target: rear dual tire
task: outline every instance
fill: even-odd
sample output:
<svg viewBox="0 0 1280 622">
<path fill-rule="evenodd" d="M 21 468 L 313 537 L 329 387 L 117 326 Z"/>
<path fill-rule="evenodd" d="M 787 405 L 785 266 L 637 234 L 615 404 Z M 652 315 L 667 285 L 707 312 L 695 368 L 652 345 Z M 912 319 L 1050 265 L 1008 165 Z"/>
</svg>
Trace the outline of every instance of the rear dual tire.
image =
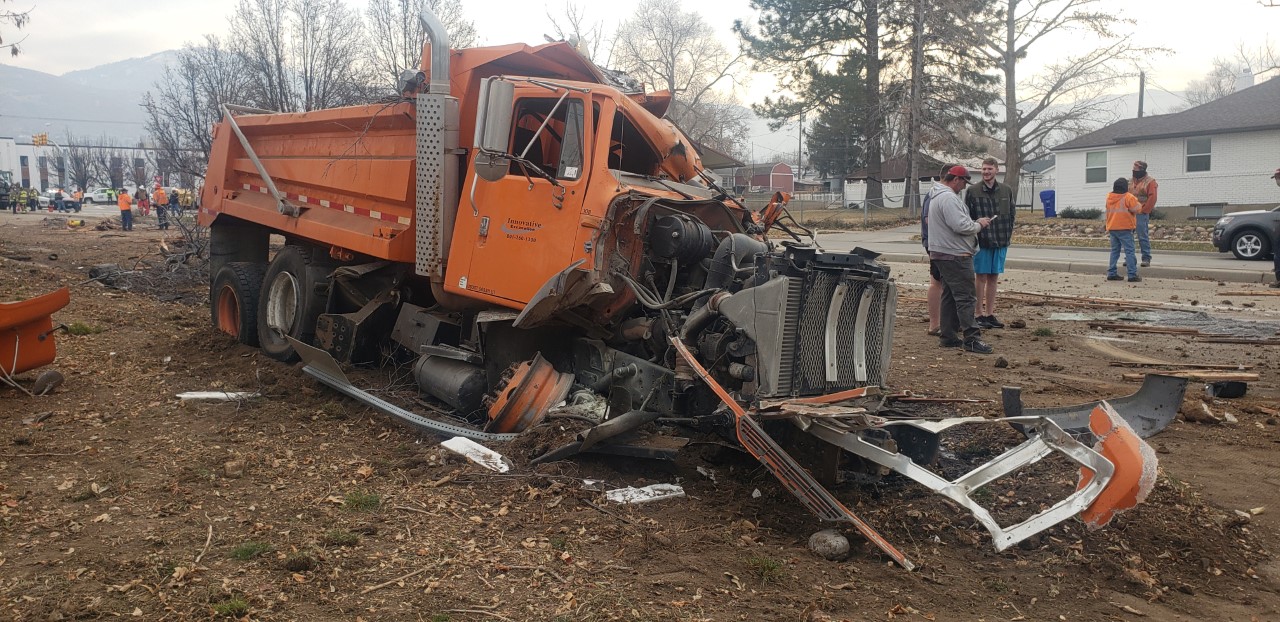
<svg viewBox="0 0 1280 622">
<path fill-rule="evenodd" d="M 261 286 L 261 292 L 256 311 L 258 345 L 268 356 L 286 362 L 297 360 L 298 355 L 286 336 L 307 344 L 314 342 L 317 318 L 326 308 L 329 277 L 334 265 L 315 248 L 289 244 L 279 251 L 266 270 Z"/>
<path fill-rule="evenodd" d="M 257 321 L 259 300 L 266 267 L 262 264 L 246 262 L 231 262 L 225 264 L 214 276 L 211 286 L 211 314 L 214 327 L 246 345 L 257 347 L 259 343 Z"/>
</svg>

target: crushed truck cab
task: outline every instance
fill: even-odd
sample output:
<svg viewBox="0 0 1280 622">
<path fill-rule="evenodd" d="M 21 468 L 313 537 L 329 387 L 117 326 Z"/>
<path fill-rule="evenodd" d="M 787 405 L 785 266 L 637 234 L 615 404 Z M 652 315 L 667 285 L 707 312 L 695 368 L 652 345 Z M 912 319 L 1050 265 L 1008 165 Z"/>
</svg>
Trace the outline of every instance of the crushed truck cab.
<svg viewBox="0 0 1280 622">
<path fill-rule="evenodd" d="M 831 496 L 768 435 L 776 421 L 757 425 L 757 405 L 772 400 L 832 400 L 887 384 L 896 294 L 889 270 L 871 251 L 827 252 L 785 210 L 788 197 L 780 192 L 761 211 L 750 210 L 719 187 L 698 146 L 664 117 L 671 94 L 646 92 L 625 75 L 600 69 L 563 42 L 450 50 L 443 28 L 426 12 L 422 71 L 402 74 L 395 96 L 380 104 L 282 114 L 228 105 L 216 130 L 198 219 L 210 232 L 212 322 L 215 327 L 283 362 L 302 357 L 306 374 L 423 431 L 487 441 L 508 440 L 558 408 L 597 423 L 578 439 L 539 458 L 546 461 L 588 451 L 668 459 L 684 440 L 639 433 L 659 419 L 731 430 L 819 517 L 851 521 L 906 567 L 910 562 Z M 453 409 L 452 420 L 424 417 L 354 387 L 341 366 L 386 362 L 411 363 L 418 388 Z M 858 428 L 873 441 L 827 438 L 835 451 L 897 453 L 901 425 Z M 1098 457 L 1091 492 L 1105 488 L 1109 475 Z M 272 236 L 283 237 L 284 247 L 270 254 Z"/>
</svg>

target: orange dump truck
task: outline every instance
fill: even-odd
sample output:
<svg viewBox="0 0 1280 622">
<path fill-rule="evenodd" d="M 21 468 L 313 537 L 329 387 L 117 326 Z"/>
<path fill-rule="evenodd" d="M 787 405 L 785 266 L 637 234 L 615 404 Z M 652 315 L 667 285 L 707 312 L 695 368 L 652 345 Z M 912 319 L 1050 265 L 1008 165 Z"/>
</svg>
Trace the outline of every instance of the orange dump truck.
<svg viewBox="0 0 1280 622">
<path fill-rule="evenodd" d="M 563 42 L 451 50 L 436 19 L 426 13 L 422 70 L 401 76 L 397 97 L 386 103 L 298 113 L 274 113 L 229 106 L 216 130 L 198 215 L 211 232 L 211 307 L 214 326 L 282 361 L 302 356 L 306 371 L 333 387 L 420 428 L 479 440 L 504 441 L 559 407 L 601 422 L 580 440 L 543 458 L 552 459 L 585 450 L 655 458 L 670 457 L 672 443 L 644 444 L 634 433 L 658 419 L 734 427 L 744 442 L 804 503 L 825 519 L 854 521 L 846 508 L 812 492 L 822 488 L 765 434 L 752 413 L 736 416 L 724 398 L 755 406 L 809 399 L 839 410 L 839 397 L 861 395 L 886 383 L 896 294 L 888 269 L 869 252 L 826 253 L 785 213 L 785 195 L 755 213 L 718 186 L 698 148 L 662 115 L 672 101 L 668 93 L 646 93 L 625 76 L 600 69 Z M 452 407 L 458 417 L 445 421 L 415 414 L 351 386 L 337 363 L 365 364 L 412 357 L 419 388 Z M 836 435 L 865 433 L 866 445 L 834 443 L 850 451 L 895 454 L 899 439 L 917 439 L 921 433 L 844 425 Z M 285 244 L 273 257 L 269 251 L 271 235 L 282 236 Z M 769 234 L 791 236 L 777 245 Z"/>
</svg>

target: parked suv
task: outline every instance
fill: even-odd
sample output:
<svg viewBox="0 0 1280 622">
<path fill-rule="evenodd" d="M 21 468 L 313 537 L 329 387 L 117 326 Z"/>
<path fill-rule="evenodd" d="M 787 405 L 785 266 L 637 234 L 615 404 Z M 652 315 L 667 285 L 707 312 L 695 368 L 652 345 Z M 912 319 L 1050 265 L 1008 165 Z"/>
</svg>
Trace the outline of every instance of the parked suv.
<svg viewBox="0 0 1280 622">
<path fill-rule="evenodd" d="M 1238 212 L 1222 216 L 1215 224 L 1212 234 L 1212 243 L 1221 252 L 1231 251 L 1237 259 L 1258 260 L 1269 258 L 1274 251 L 1271 237 L 1280 223 L 1280 205 L 1270 210 L 1258 210 Z"/>
</svg>

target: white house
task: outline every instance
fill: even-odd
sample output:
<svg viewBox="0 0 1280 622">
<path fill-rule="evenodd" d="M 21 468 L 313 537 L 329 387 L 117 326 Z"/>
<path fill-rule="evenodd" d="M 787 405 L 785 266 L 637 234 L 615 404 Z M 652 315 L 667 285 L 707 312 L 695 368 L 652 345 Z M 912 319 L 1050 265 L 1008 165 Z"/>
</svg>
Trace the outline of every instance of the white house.
<svg viewBox="0 0 1280 622">
<path fill-rule="evenodd" d="M 1212 218 L 1223 212 L 1274 206 L 1280 199 L 1270 175 L 1280 166 L 1280 79 L 1274 78 L 1209 103 L 1176 113 L 1141 118 L 1125 119 L 1052 148 L 1057 158 L 1055 172 L 1056 203 L 1059 210 L 1066 208 L 1102 208 L 1115 178 L 1130 177 L 1134 160 L 1147 161 L 1149 173 L 1159 182 L 1158 208 L 1193 206 L 1186 214 Z"/>
</svg>

